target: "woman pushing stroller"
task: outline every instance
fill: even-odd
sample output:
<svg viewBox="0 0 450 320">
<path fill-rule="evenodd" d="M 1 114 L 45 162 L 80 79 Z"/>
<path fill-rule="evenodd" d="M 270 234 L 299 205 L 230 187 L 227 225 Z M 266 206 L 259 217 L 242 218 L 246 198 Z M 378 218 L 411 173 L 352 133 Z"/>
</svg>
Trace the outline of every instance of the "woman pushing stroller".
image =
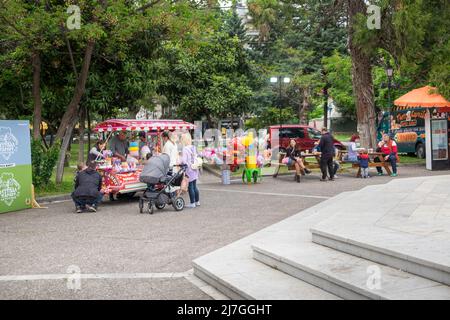
<svg viewBox="0 0 450 320">
<path fill-rule="evenodd" d="M 185 205 L 184 199 L 178 195 L 178 191 L 184 176 L 185 169 L 183 165 L 179 171 L 170 175 L 169 176 L 170 160 L 170 156 L 164 153 L 163 154 L 151 157 L 145 164 L 140 176 L 140 181 L 147 184 L 147 189 L 141 197 L 139 201 L 139 209 L 142 214 L 145 203 L 147 203 L 147 207 L 148 213 L 153 213 L 153 206 L 159 209 L 163 209 L 168 204 L 172 204 L 176 211 L 182 211 Z"/>
</svg>

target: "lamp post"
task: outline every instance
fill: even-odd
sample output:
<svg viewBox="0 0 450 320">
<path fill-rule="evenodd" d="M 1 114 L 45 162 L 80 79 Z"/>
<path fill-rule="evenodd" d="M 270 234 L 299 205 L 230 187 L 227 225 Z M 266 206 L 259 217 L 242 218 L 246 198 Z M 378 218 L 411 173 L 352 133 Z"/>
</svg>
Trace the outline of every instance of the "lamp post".
<svg viewBox="0 0 450 320">
<path fill-rule="evenodd" d="M 390 65 L 389 62 L 388 64 L 385 71 L 388 79 L 387 87 L 388 89 L 388 106 L 390 114 L 392 112 L 391 95 L 392 81 L 393 73 L 393 69 Z"/>
<path fill-rule="evenodd" d="M 282 125 L 282 87 L 283 83 L 285 84 L 289 84 L 291 80 L 289 77 L 283 76 L 275 76 L 270 78 L 270 82 L 275 85 L 276 84 L 278 83 L 279 87 L 278 86 L 279 94 L 278 98 L 279 112 L 279 116 L 280 128 Z"/>
<path fill-rule="evenodd" d="M 392 109 L 391 93 L 391 89 L 396 88 L 399 86 L 393 82 L 393 73 L 394 71 L 392 67 L 389 62 L 388 62 L 386 66 L 385 71 L 387 78 L 387 83 L 382 83 L 381 86 L 388 89 L 388 110 L 389 118 L 392 114 Z M 388 129 L 390 132 L 391 128 L 391 121 L 388 121 L 389 125 Z"/>
</svg>

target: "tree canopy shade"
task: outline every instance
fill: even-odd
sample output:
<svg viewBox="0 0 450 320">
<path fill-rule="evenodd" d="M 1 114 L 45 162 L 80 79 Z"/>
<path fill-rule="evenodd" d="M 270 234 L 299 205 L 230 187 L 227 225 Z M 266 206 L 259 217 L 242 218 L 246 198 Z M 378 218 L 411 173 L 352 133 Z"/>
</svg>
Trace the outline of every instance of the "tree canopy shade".
<svg viewBox="0 0 450 320">
<path fill-rule="evenodd" d="M 221 10 L 219 1 L 211 0 L 194 1 L 190 0 L 165 1 L 161 0 L 84 0 L 74 1 L 52 0 L 0 0 L 0 118 L 27 118 L 34 121 L 33 137 L 40 139 L 39 125 L 43 119 L 49 126 L 49 132 L 61 140 L 57 174 L 58 182 L 62 177 L 64 159 L 77 123 L 82 132 L 87 118 L 91 117 L 97 121 L 118 116 L 133 117 L 141 107 L 152 109 L 157 102 L 170 109 L 166 116 L 184 118 L 191 121 L 205 118 L 212 126 L 220 118 L 251 116 L 260 117 L 249 122 L 258 127 L 279 121 L 275 107 L 281 108 L 283 122 L 307 122 L 309 117 L 323 114 L 327 92 L 345 116 L 356 118 L 364 145 L 371 146 L 375 141 L 375 111 L 388 108 L 385 67 L 390 64 L 394 69 L 393 81 L 398 85 L 391 94 L 395 97 L 420 86 L 431 85 L 446 99 L 450 99 L 450 39 L 450 3 L 445 0 L 248 0 L 248 13 L 243 24 L 237 9 L 236 1 L 231 1 L 228 10 Z M 367 28 L 367 7 L 370 2 L 381 7 L 381 30 Z M 79 29 L 67 28 L 67 6 L 72 3 L 80 6 L 81 24 Z M 273 76 L 289 76 L 291 81 L 280 88 L 270 84 L 268 79 Z M 249 37 L 248 29 L 259 31 L 256 36 Z"/>
<path fill-rule="evenodd" d="M 192 121 L 204 116 L 211 124 L 221 118 L 229 116 L 239 116 L 248 111 L 248 106 L 253 93 L 253 89 L 257 84 L 256 73 L 257 69 L 253 62 L 249 59 L 248 55 L 237 37 L 230 38 L 223 34 L 217 34 L 198 44 L 197 48 L 190 50 L 185 50 L 180 44 L 174 43 L 167 44 L 164 49 L 164 53 L 160 61 L 160 74 L 164 74 L 164 79 L 160 82 L 158 92 L 166 96 L 169 102 L 177 108 L 177 114 L 187 120 Z"/>
</svg>

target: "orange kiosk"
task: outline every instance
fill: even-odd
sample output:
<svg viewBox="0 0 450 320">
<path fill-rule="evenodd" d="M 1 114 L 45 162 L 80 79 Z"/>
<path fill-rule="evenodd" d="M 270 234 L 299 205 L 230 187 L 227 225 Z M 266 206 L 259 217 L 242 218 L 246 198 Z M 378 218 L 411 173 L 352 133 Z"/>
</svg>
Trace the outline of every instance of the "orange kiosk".
<svg viewBox="0 0 450 320">
<path fill-rule="evenodd" d="M 427 86 L 421 88 L 415 89 L 402 96 L 394 101 L 395 106 L 412 110 L 425 110 L 425 139 L 426 161 L 426 168 L 429 170 L 446 170 L 450 169 L 450 157 L 449 153 L 450 147 L 450 102 L 440 95 L 436 93 L 436 88 Z"/>
</svg>

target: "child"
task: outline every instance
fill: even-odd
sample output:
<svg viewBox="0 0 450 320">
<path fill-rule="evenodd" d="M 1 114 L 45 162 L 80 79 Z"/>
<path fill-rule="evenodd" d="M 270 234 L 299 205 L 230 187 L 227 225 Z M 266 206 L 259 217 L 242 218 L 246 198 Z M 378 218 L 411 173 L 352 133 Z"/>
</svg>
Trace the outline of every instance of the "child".
<svg viewBox="0 0 450 320">
<path fill-rule="evenodd" d="M 365 148 L 358 156 L 358 160 L 360 165 L 361 171 L 361 178 L 369 178 L 369 157 L 368 152 Z"/>
</svg>

